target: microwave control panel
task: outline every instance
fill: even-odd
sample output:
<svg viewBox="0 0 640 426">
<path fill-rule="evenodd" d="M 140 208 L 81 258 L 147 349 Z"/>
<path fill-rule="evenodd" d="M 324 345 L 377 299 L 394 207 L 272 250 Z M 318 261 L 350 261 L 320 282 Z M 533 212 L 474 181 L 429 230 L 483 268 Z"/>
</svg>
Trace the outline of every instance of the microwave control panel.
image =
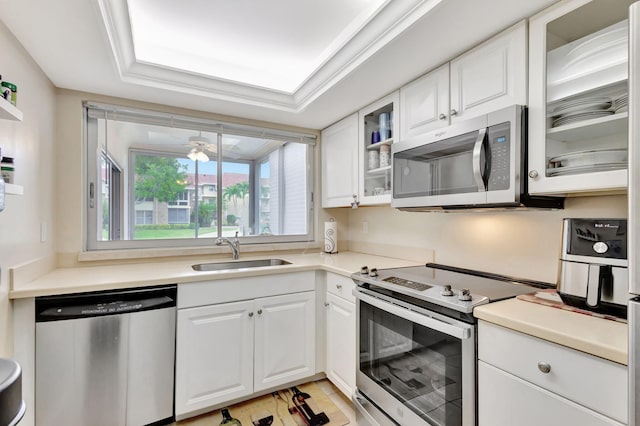
<svg viewBox="0 0 640 426">
<path fill-rule="evenodd" d="M 510 128 L 509 123 L 503 123 L 488 128 L 488 141 L 490 157 L 490 170 L 488 182 L 488 190 L 502 190 L 509 189 L 510 183 L 510 155 L 511 151 Z"/>
</svg>

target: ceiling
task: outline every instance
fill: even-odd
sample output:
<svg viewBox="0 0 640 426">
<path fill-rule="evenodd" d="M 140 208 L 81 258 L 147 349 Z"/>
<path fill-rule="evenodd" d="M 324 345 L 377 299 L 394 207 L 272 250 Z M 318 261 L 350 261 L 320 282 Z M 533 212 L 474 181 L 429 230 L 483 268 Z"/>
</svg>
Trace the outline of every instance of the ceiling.
<svg viewBox="0 0 640 426">
<path fill-rule="evenodd" d="M 0 0 L 0 18 L 56 87 L 315 129 L 321 129 L 398 88 L 520 20 L 528 17 L 558 0 L 529 0 L 523 3 L 507 0 L 271 0 L 267 2 L 256 0 L 62 0 L 51 1 L 23 0 L 19 2 Z"/>
</svg>

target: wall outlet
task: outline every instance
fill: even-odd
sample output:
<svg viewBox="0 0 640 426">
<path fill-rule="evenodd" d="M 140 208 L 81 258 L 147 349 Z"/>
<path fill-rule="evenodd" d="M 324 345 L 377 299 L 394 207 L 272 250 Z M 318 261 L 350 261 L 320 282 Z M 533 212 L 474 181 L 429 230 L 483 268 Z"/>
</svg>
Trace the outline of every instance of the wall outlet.
<svg viewBox="0 0 640 426">
<path fill-rule="evenodd" d="M 362 224 L 362 230 L 363 234 L 367 234 L 368 232 L 368 221 L 363 221 Z"/>
</svg>

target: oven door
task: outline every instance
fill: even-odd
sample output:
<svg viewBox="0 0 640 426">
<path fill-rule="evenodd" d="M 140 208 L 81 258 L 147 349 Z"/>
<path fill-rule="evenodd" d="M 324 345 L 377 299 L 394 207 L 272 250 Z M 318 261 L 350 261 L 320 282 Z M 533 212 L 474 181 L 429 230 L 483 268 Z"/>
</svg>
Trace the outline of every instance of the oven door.
<svg viewBox="0 0 640 426">
<path fill-rule="evenodd" d="M 475 326 L 409 304 L 367 289 L 357 288 L 354 292 L 357 298 L 358 362 L 356 381 L 358 391 L 400 425 L 411 425 L 470 426 L 475 425 Z"/>
</svg>

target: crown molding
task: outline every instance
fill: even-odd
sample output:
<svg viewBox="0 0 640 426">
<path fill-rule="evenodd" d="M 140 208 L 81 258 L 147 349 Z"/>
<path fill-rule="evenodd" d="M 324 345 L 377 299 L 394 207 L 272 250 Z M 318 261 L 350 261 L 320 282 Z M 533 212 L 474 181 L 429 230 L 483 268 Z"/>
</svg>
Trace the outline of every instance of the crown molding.
<svg viewBox="0 0 640 426">
<path fill-rule="evenodd" d="M 200 74 L 141 61 L 136 58 L 131 29 L 127 0 L 96 0 L 99 11 L 103 21 L 119 77 L 122 82 L 161 89 L 175 91 L 198 96 L 294 113 L 302 111 L 314 101 L 367 61 L 372 56 L 445 0 L 389 0 L 358 30 L 352 38 L 341 45 L 334 47 L 335 51 L 295 90 L 291 93 L 265 88 Z"/>
</svg>

